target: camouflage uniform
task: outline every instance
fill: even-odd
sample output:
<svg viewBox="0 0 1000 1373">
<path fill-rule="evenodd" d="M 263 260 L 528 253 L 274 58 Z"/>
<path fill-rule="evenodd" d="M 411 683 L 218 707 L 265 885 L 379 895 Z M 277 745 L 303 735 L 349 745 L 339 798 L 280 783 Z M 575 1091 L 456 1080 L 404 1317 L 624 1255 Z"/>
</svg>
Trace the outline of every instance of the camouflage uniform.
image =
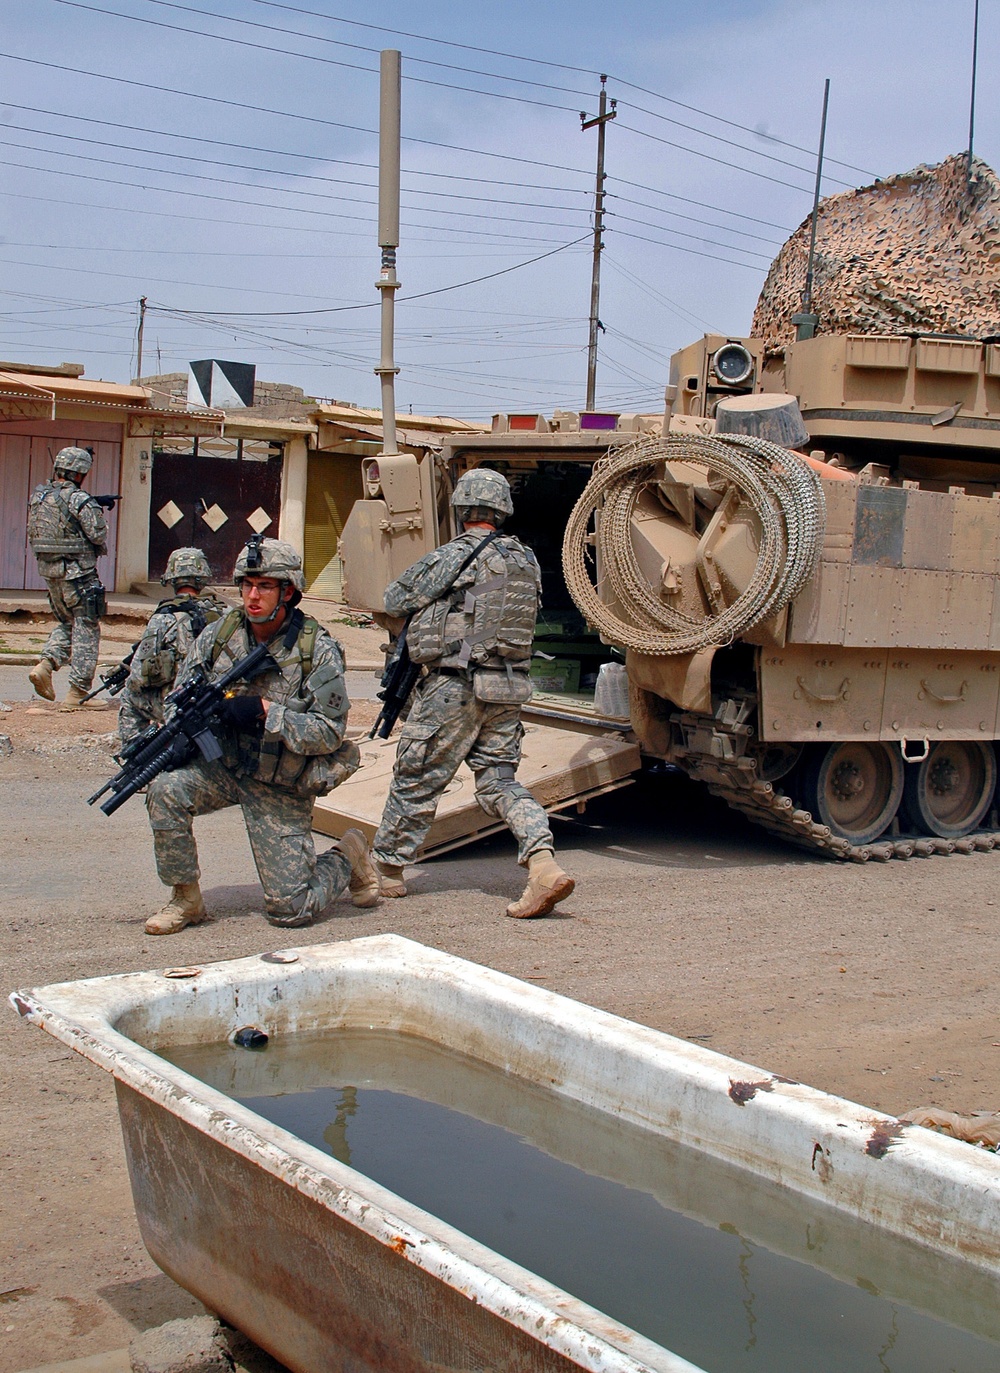
<svg viewBox="0 0 1000 1373">
<path fill-rule="evenodd" d="M 207 625 L 226 613 L 228 607 L 212 594 L 201 594 L 211 575 L 211 569 L 203 550 L 184 546 L 172 551 L 160 581 L 165 586 L 172 583 L 176 596 L 161 602 L 151 616 L 133 654 L 119 712 L 118 730 L 123 746 L 151 724 L 162 724 L 164 720 L 164 698 L 172 688 L 179 668 L 197 636 Z"/>
<path fill-rule="evenodd" d="M 304 633 L 289 650 L 282 643 L 285 625 L 269 646 L 281 670 L 264 673 L 239 687 L 241 692 L 270 700 L 262 734 L 220 731 L 223 758 L 211 763 L 200 760 L 156 777 L 148 786 L 147 803 L 159 879 L 169 886 L 198 882 L 199 866 L 193 831 L 193 817 L 232 805 L 240 804 L 265 897 L 266 912 L 280 923 L 307 923 L 348 887 L 352 864 L 337 848 L 316 857 L 311 832 L 312 798 L 329 790 L 357 767 L 357 747 L 343 743 L 348 707 L 341 647 L 327 632 L 308 619 L 304 624 L 315 637 L 309 666 L 302 658 Z M 257 644 L 242 611 L 233 611 L 204 630 L 187 655 L 176 684 L 181 687 L 199 665 L 218 678 Z"/>
<path fill-rule="evenodd" d="M 37 486 L 29 501 L 29 537 L 57 622 L 40 653 L 54 670 L 70 662 L 69 686 L 85 693 L 90 689 L 97 666 L 100 632 L 95 593 L 102 587 L 96 572 L 97 557 L 106 552 L 107 522 L 101 505 L 72 481 L 58 475 L 60 458 L 67 464 L 75 460 L 63 454 L 82 454 L 79 464 L 70 470 L 89 471 L 90 455 L 83 449 L 66 449 L 57 454 L 57 470 L 50 481 Z"/>
<path fill-rule="evenodd" d="M 483 702 L 475 697 L 473 679 L 476 665 L 502 669 L 503 662 L 487 655 L 463 651 L 461 621 L 465 618 L 466 590 L 477 582 L 484 560 L 519 559 L 534 568 L 535 590 L 529 617 L 532 624 L 537 610 L 540 575 L 533 557 L 514 537 L 502 535 L 455 579 L 460 566 L 483 537 L 481 532 L 466 532 L 421 559 L 385 590 L 385 612 L 401 618 L 437 603 L 444 613 L 444 653 L 428 664 L 429 674 L 417 686 L 414 702 L 400 736 L 390 792 L 372 848 L 376 861 L 389 867 L 400 867 L 414 859 L 432 822 L 439 799 L 464 760 L 475 775 L 477 800 L 486 814 L 503 819 L 518 840 L 518 861 L 525 866 L 533 855 L 555 847 L 545 811 L 526 788 L 515 782 L 523 735 L 519 704 Z M 530 644 L 520 665 L 523 674 L 530 652 Z"/>
</svg>

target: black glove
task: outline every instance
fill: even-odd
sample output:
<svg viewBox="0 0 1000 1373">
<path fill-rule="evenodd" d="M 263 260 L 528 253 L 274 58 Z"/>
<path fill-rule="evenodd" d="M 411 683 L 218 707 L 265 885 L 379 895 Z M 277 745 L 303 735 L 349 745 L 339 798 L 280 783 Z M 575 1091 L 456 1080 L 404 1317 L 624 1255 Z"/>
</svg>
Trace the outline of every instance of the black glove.
<svg viewBox="0 0 1000 1373">
<path fill-rule="evenodd" d="M 113 509 L 116 503 L 123 498 L 119 495 L 96 495 L 91 498 L 104 509 L 109 511 Z"/>
<path fill-rule="evenodd" d="M 265 716 L 261 697 L 250 695 L 225 698 L 220 710 L 220 720 L 239 732 L 250 733 L 262 730 Z"/>
</svg>

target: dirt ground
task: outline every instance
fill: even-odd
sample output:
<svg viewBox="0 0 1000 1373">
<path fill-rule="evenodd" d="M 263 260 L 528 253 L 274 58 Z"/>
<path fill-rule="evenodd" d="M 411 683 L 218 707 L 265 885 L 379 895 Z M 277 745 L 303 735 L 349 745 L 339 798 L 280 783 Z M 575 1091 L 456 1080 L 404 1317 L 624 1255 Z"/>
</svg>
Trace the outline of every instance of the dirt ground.
<svg viewBox="0 0 1000 1373">
<path fill-rule="evenodd" d="M 859 866 L 814 859 L 779 845 L 676 775 L 652 776 L 554 824 L 561 858 L 579 886 L 558 917 L 524 924 L 505 919 L 501 910 L 522 886 L 510 840 L 494 838 L 416 869 L 412 897 L 364 912 L 338 902 L 318 925 L 294 934 L 300 945 L 394 931 L 892 1114 L 929 1103 L 965 1111 L 1000 1107 L 999 935 L 995 902 L 1000 853 Z M 290 943 L 266 924 L 241 816 L 226 811 L 198 822 L 204 886 L 213 921 L 163 941 L 143 935 L 143 920 L 161 903 L 144 811 L 138 798 L 108 819 L 82 801 L 109 774 L 112 713 L 100 710 L 62 714 L 15 703 L 0 718 L 14 752 L 0 761 L 4 821 L 2 935 L 7 990 L 110 973 L 250 955 Z M 197 1303 L 155 1268 L 138 1238 L 110 1079 L 8 1010 L 0 1019 L 0 1232 L 0 1373 L 123 1347 L 135 1331 L 193 1311 Z"/>
<path fill-rule="evenodd" d="M 305 597 L 301 603 L 303 610 L 324 625 L 341 643 L 350 666 L 369 666 L 381 661 L 380 646 L 388 636 L 372 623 L 368 615 L 325 601 Z M 54 617 L 45 610 L 33 607 L 0 613 L 0 655 L 38 655 L 54 623 Z M 141 633 L 148 615 L 156 606 L 150 601 L 141 614 L 132 606 L 127 614 L 113 610 L 101 623 L 101 663 L 116 663 L 125 656 Z M 238 603 L 232 587 L 212 588 L 219 597 L 230 604 Z"/>
</svg>

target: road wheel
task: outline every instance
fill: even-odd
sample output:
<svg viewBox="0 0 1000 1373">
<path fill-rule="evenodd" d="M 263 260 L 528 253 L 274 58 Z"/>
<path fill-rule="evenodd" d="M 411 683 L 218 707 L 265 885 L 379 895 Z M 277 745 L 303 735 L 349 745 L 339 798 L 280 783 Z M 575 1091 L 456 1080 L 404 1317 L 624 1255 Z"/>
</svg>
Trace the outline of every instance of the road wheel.
<svg viewBox="0 0 1000 1373">
<path fill-rule="evenodd" d="M 773 782 L 788 776 L 797 765 L 803 752 L 803 744 L 780 743 L 764 744 L 758 747 L 755 755 L 757 763 L 756 775 L 759 780 Z"/>
<path fill-rule="evenodd" d="M 960 838 L 976 828 L 981 822 L 992 804 L 997 780 L 997 763 L 992 745 L 977 741 L 943 740 L 932 744 L 927 758 L 919 763 L 907 764 L 906 769 L 902 817 L 908 829 L 945 838 Z"/>
<path fill-rule="evenodd" d="M 898 749 L 876 742 L 841 742 L 828 745 L 812 745 L 802 766 L 802 807 L 812 812 L 814 819 L 828 826 L 833 834 L 857 845 L 869 844 L 886 830 L 895 815 L 903 793 L 904 780 L 902 759 Z"/>
</svg>

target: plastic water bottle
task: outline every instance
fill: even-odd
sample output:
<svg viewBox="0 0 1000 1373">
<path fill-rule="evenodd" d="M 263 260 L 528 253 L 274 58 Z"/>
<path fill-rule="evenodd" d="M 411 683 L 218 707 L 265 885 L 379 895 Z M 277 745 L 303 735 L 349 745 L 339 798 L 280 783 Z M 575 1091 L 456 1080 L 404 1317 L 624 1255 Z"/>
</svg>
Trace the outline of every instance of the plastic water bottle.
<svg viewBox="0 0 1000 1373">
<path fill-rule="evenodd" d="M 597 714 L 611 718 L 627 720 L 629 716 L 628 691 L 628 678 L 624 665 L 616 662 L 606 662 L 599 668 L 595 692 L 595 710 Z"/>
</svg>

